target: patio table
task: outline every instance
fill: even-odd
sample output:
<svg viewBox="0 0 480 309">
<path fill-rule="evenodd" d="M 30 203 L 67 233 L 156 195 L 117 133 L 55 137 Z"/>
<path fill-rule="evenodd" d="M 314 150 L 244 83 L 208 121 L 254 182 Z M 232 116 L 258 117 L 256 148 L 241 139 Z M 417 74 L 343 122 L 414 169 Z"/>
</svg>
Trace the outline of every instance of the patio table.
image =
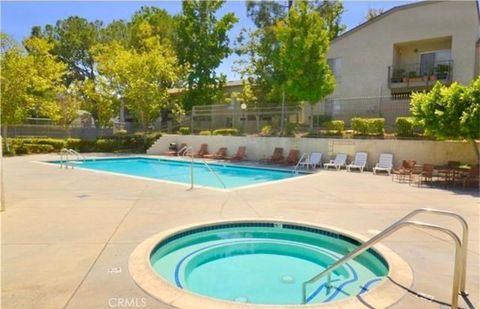
<svg viewBox="0 0 480 309">
<path fill-rule="evenodd" d="M 469 171 L 471 167 L 458 167 L 440 166 L 436 166 L 435 169 L 437 172 L 440 179 L 443 180 L 445 187 L 449 185 L 450 184 L 455 185 L 456 180 L 459 180 L 464 173 Z"/>
</svg>

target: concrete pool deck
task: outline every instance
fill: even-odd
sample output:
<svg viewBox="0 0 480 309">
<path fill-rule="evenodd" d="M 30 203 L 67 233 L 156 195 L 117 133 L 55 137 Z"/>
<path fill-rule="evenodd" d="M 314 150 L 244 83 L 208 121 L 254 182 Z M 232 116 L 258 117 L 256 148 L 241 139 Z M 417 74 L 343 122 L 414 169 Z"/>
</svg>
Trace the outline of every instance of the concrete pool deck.
<svg viewBox="0 0 480 309">
<path fill-rule="evenodd" d="M 4 159 L 4 184 L 6 196 L 6 210 L 2 215 L 2 308 L 174 308 L 147 295 L 135 284 L 128 271 L 128 259 L 135 247 L 151 235 L 181 225 L 200 223 L 206 221 L 244 217 L 298 220 L 337 227 L 370 237 L 413 209 L 429 207 L 454 211 L 464 216 L 470 226 L 469 250 L 467 272 L 467 290 L 471 293 L 468 299 L 475 307 L 479 306 L 479 196 L 477 192 L 460 190 L 453 191 L 436 188 L 422 188 L 392 182 L 389 176 L 373 176 L 369 171 L 362 174 L 331 171 L 321 171 L 313 176 L 301 177 L 294 180 L 229 192 L 201 189 L 186 191 L 184 186 L 80 170 L 67 170 L 34 162 L 58 159 L 58 155 L 33 155 Z M 446 236 L 430 231 L 407 228 L 396 233 L 382 243 L 400 255 L 413 268 L 414 280 L 412 290 L 434 298 L 433 302 L 409 293 L 392 308 L 438 308 L 443 306 L 435 301 L 449 303 L 451 296 L 454 245 Z M 448 218 L 423 215 L 417 218 L 460 231 L 456 222 Z M 460 299 L 460 307 L 469 307 L 464 300 Z"/>
</svg>

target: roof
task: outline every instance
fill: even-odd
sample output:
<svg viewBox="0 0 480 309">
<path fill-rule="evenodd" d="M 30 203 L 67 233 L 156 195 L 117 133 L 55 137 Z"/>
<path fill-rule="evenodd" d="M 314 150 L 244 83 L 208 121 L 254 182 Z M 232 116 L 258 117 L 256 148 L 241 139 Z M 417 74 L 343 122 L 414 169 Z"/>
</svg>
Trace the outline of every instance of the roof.
<svg viewBox="0 0 480 309">
<path fill-rule="evenodd" d="M 394 7 L 363 23 L 347 31 L 336 38 L 331 42 L 333 43 L 342 39 L 380 20 L 396 12 L 417 7 L 433 4 L 436 4 L 442 2 L 448 2 L 446 1 L 432 1 L 429 0 L 425 1 L 421 1 Z M 480 14 L 478 8 L 478 1 L 476 1 L 477 7 L 477 12 L 479 15 L 480 20 Z"/>
</svg>

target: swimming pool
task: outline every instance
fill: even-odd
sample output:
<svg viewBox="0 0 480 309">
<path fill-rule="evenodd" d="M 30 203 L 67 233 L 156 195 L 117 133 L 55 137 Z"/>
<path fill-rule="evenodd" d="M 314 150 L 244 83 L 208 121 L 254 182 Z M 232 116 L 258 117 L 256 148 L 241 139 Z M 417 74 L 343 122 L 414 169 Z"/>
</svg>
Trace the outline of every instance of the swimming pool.
<svg viewBox="0 0 480 309">
<path fill-rule="evenodd" d="M 156 179 L 168 181 L 177 183 L 190 184 L 191 180 L 190 171 L 191 162 L 178 160 L 141 157 L 130 157 L 128 158 L 88 159 L 85 160 L 75 161 L 75 167 L 85 169 Z M 193 162 L 194 172 L 194 181 L 195 185 L 224 189 L 222 181 L 227 189 L 237 188 L 240 187 L 296 177 L 303 174 L 296 174 L 289 171 L 263 168 L 249 167 L 228 164 L 208 163 L 212 170 L 218 175 L 222 182 L 221 183 L 209 170 L 203 162 Z M 54 161 L 58 165 L 61 161 Z"/>
<path fill-rule="evenodd" d="M 162 233 L 157 237 L 150 238 L 136 248 L 130 257 L 129 269 L 136 282 L 146 291 L 164 301 L 173 287 L 189 292 L 185 297 L 190 297 L 186 304 L 211 299 L 215 301 L 208 306 L 215 309 L 222 300 L 228 305 L 232 302 L 256 305 L 295 305 L 302 304 L 302 284 L 360 245 L 360 241 L 353 237 L 330 229 L 286 221 L 265 221 L 244 220 L 232 222 L 222 222 Z M 357 297 L 368 294 L 378 286 L 384 286 L 391 269 L 390 261 L 384 257 L 383 253 L 370 249 L 333 272 L 330 287 L 326 277 L 308 286 L 306 304 L 313 305 L 323 305 L 340 301 L 356 301 Z"/>
</svg>

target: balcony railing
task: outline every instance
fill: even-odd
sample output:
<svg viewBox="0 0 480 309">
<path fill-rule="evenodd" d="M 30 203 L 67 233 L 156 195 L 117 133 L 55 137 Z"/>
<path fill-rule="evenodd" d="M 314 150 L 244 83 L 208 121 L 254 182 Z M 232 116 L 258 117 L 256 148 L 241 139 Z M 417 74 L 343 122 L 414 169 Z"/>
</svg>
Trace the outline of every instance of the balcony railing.
<svg viewBox="0 0 480 309">
<path fill-rule="evenodd" d="M 447 84 L 451 83 L 452 79 L 453 60 L 446 61 L 439 61 L 422 63 L 393 65 L 388 67 L 388 84 L 390 88 L 422 87 L 434 85 L 438 81 Z"/>
</svg>

